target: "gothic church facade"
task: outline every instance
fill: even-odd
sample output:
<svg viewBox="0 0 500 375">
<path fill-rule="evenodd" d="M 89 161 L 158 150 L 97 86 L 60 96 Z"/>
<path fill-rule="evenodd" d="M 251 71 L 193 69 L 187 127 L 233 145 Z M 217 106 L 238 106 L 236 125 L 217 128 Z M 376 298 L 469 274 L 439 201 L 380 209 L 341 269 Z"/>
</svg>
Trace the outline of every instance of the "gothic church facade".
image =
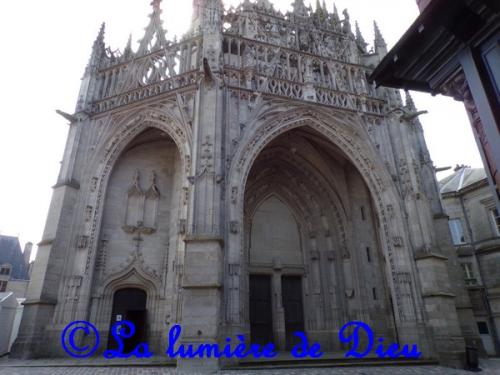
<svg viewBox="0 0 500 375">
<path fill-rule="evenodd" d="M 13 352 L 17 357 L 51 357 L 64 355 L 59 344 L 62 329 L 72 321 L 87 320 L 96 325 L 102 335 L 99 353 L 113 343 L 107 337 L 111 324 L 124 318 L 135 322 L 138 336 L 160 354 L 165 348 L 168 328 L 181 323 L 184 343 L 216 342 L 240 334 L 257 343 L 274 342 L 282 352 L 294 345 L 293 331 L 303 330 L 326 351 L 342 351 L 337 335 L 347 321 L 360 320 L 371 325 L 377 337 L 420 346 L 425 358 L 434 358 L 455 366 L 463 359 L 465 344 L 480 341 L 449 234 L 447 218 L 441 205 L 435 175 L 416 110 L 409 94 L 404 103 L 399 92 L 369 83 L 367 77 L 388 50 L 377 25 L 371 51 L 346 11 L 329 13 L 323 5 L 314 10 L 297 0 L 286 15 L 275 9 L 269 0 L 244 1 L 238 7 L 224 10 L 221 0 L 193 0 L 192 28 L 179 41 L 166 39 L 161 19 L 161 0 L 153 0 L 149 24 L 136 52 L 129 43 L 121 53 L 104 46 L 104 25 L 93 46 L 74 115 L 62 114 L 71 122 L 68 140 L 28 293 L 22 325 Z M 214 368 L 222 364 L 214 360 L 203 363 Z"/>
</svg>

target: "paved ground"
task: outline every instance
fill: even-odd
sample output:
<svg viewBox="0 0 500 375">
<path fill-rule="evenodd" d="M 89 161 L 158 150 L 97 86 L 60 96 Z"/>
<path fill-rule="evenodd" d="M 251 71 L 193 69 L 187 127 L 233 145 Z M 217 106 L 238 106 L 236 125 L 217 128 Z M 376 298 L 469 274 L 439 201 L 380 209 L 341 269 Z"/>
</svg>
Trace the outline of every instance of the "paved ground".
<svg viewBox="0 0 500 375">
<path fill-rule="evenodd" d="M 461 375 L 470 374 L 470 372 L 445 368 L 437 366 L 405 367 L 394 367 L 371 367 L 337 368 L 307 369 L 302 368 L 283 370 L 271 370 L 249 371 L 244 370 L 234 371 L 223 371 L 219 373 L 222 375 L 246 375 L 250 374 L 267 375 L 286 375 L 284 374 L 297 375 L 303 374 L 310 375 L 325 375 L 329 374 L 344 375 L 383 375 L 390 374 L 413 375 Z M 0 363 L 0 375 L 103 375 L 107 374 L 116 375 L 176 375 L 176 370 L 172 368 L 160 367 L 46 367 L 36 367 L 36 361 L 30 361 L 29 367 L 16 367 L 23 365 L 18 362 L 11 362 L 2 360 Z M 500 359 L 492 359 L 480 362 L 483 370 L 480 374 L 489 375 L 500 375 Z M 54 366 L 61 366 L 61 363 L 54 362 Z M 49 363 L 45 362 L 41 365 L 45 366 Z"/>
</svg>

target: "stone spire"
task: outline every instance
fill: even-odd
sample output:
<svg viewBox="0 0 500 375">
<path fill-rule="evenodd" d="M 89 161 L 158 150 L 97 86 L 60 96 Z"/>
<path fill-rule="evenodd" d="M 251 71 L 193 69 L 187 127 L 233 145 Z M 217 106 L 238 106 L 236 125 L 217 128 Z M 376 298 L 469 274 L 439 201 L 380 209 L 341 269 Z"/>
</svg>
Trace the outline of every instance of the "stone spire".
<svg viewBox="0 0 500 375">
<path fill-rule="evenodd" d="M 294 14 L 300 16 L 307 16 L 308 14 L 308 9 L 305 5 L 303 0 L 295 0 L 293 4 L 292 5 Z"/>
<path fill-rule="evenodd" d="M 98 35 L 95 41 L 94 42 L 93 48 L 95 49 L 98 48 L 103 48 L 105 47 L 104 42 L 105 28 L 105 24 L 104 21 L 101 25 Z"/>
<path fill-rule="evenodd" d="M 102 23 L 99 31 L 95 41 L 94 42 L 92 47 L 92 51 L 91 55 L 87 68 L 88 69 L 93 65 L 98 64 L 101 59 L 104 55 L 105 53 L 105 45 L 104 41 L 105 29 L 105 23 Z"/>
<path fill-rule="evenodd" d="M 335 3 L 333 5 L 333 13 L 332 18 L 334 22 L 334 23 L 338 23 L 340 20 L 340 19 L 339 15 L 338 10 Z"/>
<path fill-rule="evenodd" d="M 358 22 L 356 20 L 355 26 L 355 30 L 356 34 L 355 35 L 356 37 L 356 41 L 358 45 L 362 50 L 364 52 L 366 52 L 366 48 L 368 44 L 366 42 L 360 30 Z"/>
<path fill-rule="evenodd" d="M 84 77 L 91 75 L 93 71 L 95 71 L 101 62 L 105 55 L 105 45 L 104 41 L 105 31 L 105 23 L 103 22 L 100 28 L 97 36 L 93 44 L 92 49 L 91 55 L 89 61 L 85 70 Z"/>
<path fill-rule="evenodd" d="M 161 0 L 153 0 L 151 4 L 153 11 L 150 15 L 150 21 L 148 25 L 145 30 L 145 34 L 143 38 L 140 42 L 139 48 L 137 52 L 139 55 L 143 55 L 154 50 L 156 50 L 167 47 L 169 44 L 165 37 L 166 31 L 163 27 L 163 22 L 160 17 L 162 12 L 161 7 Z"/>
<path fill-rule="evenodd" d="M 105 30 L 105 23 L 102 23 L 96 39 L 93 44 L 90 58 L 85 70 L 82 80 L 75 110 L 75 112 L 79 112 L 85 110 L 89 104 L 93 93 L 92 93 L 97 75 L 97 71 L 99 66 L 106 55 L 104 40 Z"/>
<path fill-rule="evenodd" d="M 376 21 L 374 21 L 374 33 L 375 37 L 374 41 L 375 53 L 383 55 L 387 55 L 387 45 L 378 26 Z"/>
<path fill-rule="evenodd" d="M 132 47 L 132 34 L 130 34 L 125 48 L 123 53 L 123 57 L 126 59 L 130 58 L 133 54 Z"/>
<path fill-rule="evenodd" d="M 320 2 L 320 0 L 316 0 L 316 12 L 315 12 L 319 20 L 322 22 L 326 17 L 327 16 L 326 7 L 324 9 Z"/>
</svg>

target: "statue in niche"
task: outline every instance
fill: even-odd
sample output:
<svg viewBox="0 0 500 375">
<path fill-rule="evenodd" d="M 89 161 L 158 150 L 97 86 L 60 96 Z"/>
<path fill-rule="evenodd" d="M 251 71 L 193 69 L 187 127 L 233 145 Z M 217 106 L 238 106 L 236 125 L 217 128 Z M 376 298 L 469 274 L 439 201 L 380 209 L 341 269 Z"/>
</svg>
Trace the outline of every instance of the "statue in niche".
<svg viewBox="0 0 500 375">
<path fill-rule="evenodd" d="M 156 174 L 153 170 L 150 177 L 150 185 L 149 189 L 145 192 L 144 217 L 144 227 L 149 228 L 155 230 L 157 218 L 160 195 L 156 183 Z"/>
<path fill-rule="evenodd" d="M 326 77 L 329 81 L 329 87 L 334 90 L 337 90 L 338 86 L 337 88 L 336 70 L 335 65 L 333 62 L 329 61 L 327 63 L 327 73 Z"/>
<path fill-rule="evenodd" d="M 142 215 L 142 211 L 144 198 L 144 194 L 140 186 L 140 173 L 137 169 L 133 178 L 133 182 L 127 193 L 126 211 L 125 218 L 125 224 L 123 228 L 127 233 L 133 233 L 139 222 L 143 221 Z"/>
<path fill-rule="evenodd" d="M 153 171 L 150 178 L 150 186 L 146 192 L 141 189 L 140 182 L 140 173 L 138 169 L 134 175 L 132 185 L 127 193 L 127 197 L 125 217 L 125 222 L 122 228 L 125 232 L 131 234 L 135 233 L 148 235 L 156 232 L 158 208 L 159 204 L 160 194 L 157 187 L 156 178 L 156 173 Z"/>
</svg>

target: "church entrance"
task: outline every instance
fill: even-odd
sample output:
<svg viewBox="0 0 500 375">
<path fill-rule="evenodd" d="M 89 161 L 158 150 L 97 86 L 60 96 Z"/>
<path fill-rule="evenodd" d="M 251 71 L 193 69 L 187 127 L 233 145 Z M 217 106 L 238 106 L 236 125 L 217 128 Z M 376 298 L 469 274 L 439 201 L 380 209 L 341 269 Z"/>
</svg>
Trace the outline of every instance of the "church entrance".
<svg viewBox="0 0 500 375">
<path fill-rule="evenodd" d="M 300 338 L 293 334 L 298 331 L 304 332 L 304 322 L 302 298 L 302 278 L 299 276 L 282 276 L 282 298 L 285 320 L 286 346 L 287 351 L 291 350 L 294 346 L 300 342 Z"/>
<path fill-rule="evenodd" d="M 273 342 L 273 326 L 271 290 L 271 277 L 267 275 L 250 275 L 250 320 L 251 342 L 256 344 L 265 345 Z"/>
<path fill-rule="evenodd" d="M 128 339 L 124 339 L 125 348 L 125 352 L 130 352 L 140 343 L 146 341 L 146 328 L 147 316 L 146 303 L 147 295 L 145 291 L 137 288 L 127 288 L 125 289 L 121 289 L 115 292 L 113 300 L 113 307 L 110 328 L 117 322 L 126 320 L 132 322 L 135 326 L 136 331 L 134 336 Z M 117 349 L 118 347 L 117 343 L 110 332 L 108 343 L 108 348 L 113 349 Z"/>
<path fill-rule="evenodd" d="M 310 342 L 318 342 L 324 350 L 335 352 L 343 349 L 336 338 L 343 326 L 350 321 L 363 320 L 373 329 L 375 337 L 395 338 L 394 322 L 386 280 L 386 262 L 379 240 L 379 227 L 371 193 L 362 175 L 337 146 L 315 130 L 306 126 L 290 130 L 277 137 L 261 150 L 249 172 L 245 188 L 244 225 L 245 260 L 249 279 L 249 324 L 252 341 L 256 343 L 274 342 L 279 351 L 289 351 L 302 340 L 294 334 L 298 331 L 304 332 Z"/>
</svg>

